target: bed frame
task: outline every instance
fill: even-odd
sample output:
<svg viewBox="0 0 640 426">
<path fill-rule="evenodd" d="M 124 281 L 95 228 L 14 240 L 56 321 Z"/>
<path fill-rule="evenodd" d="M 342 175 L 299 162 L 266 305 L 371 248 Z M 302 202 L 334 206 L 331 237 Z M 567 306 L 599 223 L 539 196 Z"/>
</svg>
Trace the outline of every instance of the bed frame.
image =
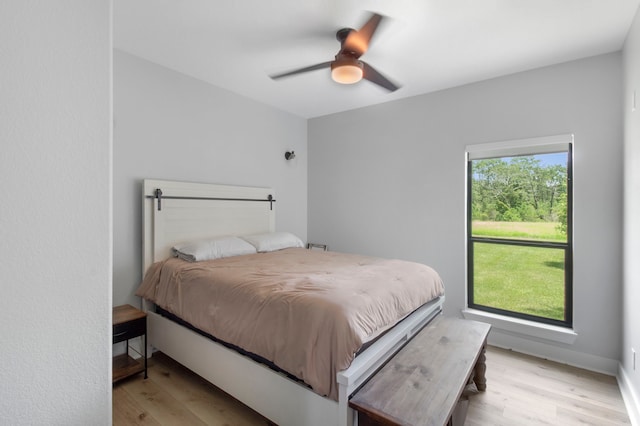
<svg viewBox="0 0 640 426">
<path fill-rule="evenodd" d="M 354 412 L 348 405 L 349 397 L 394 354 L 437 315 L 441 313 L 444 296 L 417 310 L 356 357 L 349 368 L 336 374 L 340 393 L 337 401 L 320 396 L 305 386 L 266 366 L 155 313 L 152 304 L 143 299 L 142 305 L 148 316 L 148 342 L 152 349 L 161 351 L 277 424 L 283 426 L 323 426 L 328 425 L 351 426 L 357 423 Z M 272 189 L 157 180 L 144 180 L 143 213 L 143 273 L 152 263 L 169 257 L 171 247 L 175 244 L 208 237 L 269 232 L 275 231 L 275 200 Z"/>
</svg>

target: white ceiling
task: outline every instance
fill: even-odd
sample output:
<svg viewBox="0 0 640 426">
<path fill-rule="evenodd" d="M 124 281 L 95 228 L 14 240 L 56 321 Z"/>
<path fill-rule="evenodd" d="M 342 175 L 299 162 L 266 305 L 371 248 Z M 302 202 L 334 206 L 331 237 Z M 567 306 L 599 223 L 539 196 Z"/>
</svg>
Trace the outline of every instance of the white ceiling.
<svg viewBox="0 0 640 426">
<path fill-rule="evenodd" d="M 114 0 L 114 44 L 117 48 L 231 91 L 303 117 L 310 118 L 430 92 L 538 67 L 620 50 L 637 9 L 640 0 Z M 332 82 L 328 68 L 276 81 L 268 75 L 332 60 L 340 47 L 334 32 L 343 27 L 359 28 L 368 16 L 368 10 L 387 16 L 378 30 L 367 53 L 361 58 L 402 87 L 392 94 L 367 81 L 347 86 Z"/>
</svg>

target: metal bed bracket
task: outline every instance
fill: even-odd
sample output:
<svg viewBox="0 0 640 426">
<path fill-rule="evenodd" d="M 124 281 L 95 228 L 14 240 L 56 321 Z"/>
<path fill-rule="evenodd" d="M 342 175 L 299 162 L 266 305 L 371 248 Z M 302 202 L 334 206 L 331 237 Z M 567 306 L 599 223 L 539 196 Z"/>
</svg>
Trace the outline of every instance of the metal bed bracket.
<svg viewBox="0 0 640 426">
<path fill-rule="evenodd" d="M 158 211 L 162 211 L 161 210 L 162 190 L 158 188 L 158 189 L 155 190 L 155 196 L 157 199 L 157 207 Z"/>
<path fill-rule="evenodd" d="M 195 200 L 239 201 L 269 202 L 270 206 L 270 210 L 273 210 L 273 203 L 276 201 L 270 193 L 266 199 L 255 199 L 233 198 L 200 197 L 173 196 L 163 196 L 162 189 L 158 188 L 154 191 L 154 195 L 147 195 L 146 198 L 151 199 L 157 199 L 157 210 L 161 212 L 161 205 L 162 199 L 172 199 Z"/>
</svg>

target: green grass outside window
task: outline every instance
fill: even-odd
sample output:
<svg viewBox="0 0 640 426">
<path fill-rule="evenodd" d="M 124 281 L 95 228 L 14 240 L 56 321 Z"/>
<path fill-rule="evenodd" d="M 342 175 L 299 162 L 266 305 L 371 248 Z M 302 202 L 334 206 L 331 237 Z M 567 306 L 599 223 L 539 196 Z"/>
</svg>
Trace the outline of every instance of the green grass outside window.
<svg viewBox="0 0 640 426">
<path fill-rule="evenodd" d="M 516 246 L 475 242 L 474 247 L 474 302 L 477 304 L 551 319 L 564 320 L 564 250 L 560 249 Z"/>
</svg>

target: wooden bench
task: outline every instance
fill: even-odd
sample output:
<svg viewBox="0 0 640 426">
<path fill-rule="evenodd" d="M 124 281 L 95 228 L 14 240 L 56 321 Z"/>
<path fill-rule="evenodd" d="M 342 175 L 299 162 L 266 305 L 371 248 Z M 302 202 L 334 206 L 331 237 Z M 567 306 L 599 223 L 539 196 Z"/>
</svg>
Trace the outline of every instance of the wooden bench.
<svg viewBox="0 0 640 426">
<path fill-rule="evenodd" d="M 490 329 L 490 325 L 474 321 L 439 316 L 423 329 L 378 371 L 351 399 L 349 406 L 358 412 L 358 426 L 385 425 L 433 425 L 438 426 L 463 424 L 468 402 L 460 399 L 466 386 L 472 380 L 480 392 L 486 389 L 485 369 L 485 356 L 486 340 Z"/>
</svg>

